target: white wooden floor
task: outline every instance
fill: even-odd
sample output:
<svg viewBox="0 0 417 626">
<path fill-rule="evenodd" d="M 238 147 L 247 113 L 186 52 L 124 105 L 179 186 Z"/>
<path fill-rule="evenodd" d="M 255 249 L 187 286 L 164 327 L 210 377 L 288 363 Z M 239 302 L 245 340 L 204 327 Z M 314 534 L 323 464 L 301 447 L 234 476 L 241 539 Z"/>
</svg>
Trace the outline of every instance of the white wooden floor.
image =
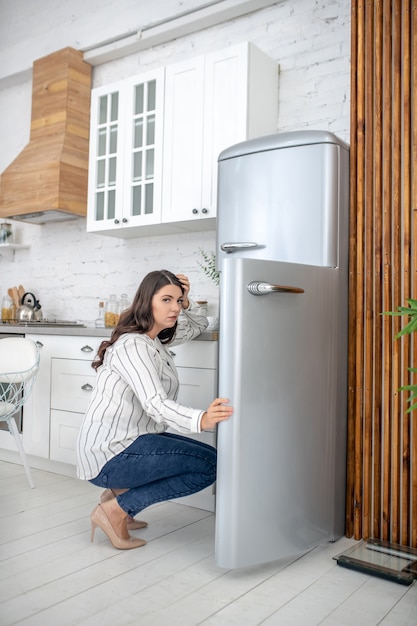
<svg viewBox="0 0 417 626">
<path fill-rule="evenodd" d="M 85 482 L 34 469 L 36 489 L 29 489 L 22 466 L 0 461 L 0 624 L 95 626 L 198 625 L 298 625 L 417 626 L 417 582 L 408 587 L 341 568 L 332 557 L 344 551 L 356 542 L 343 538 L 334 544 L 323 545 L 292 562 L 278 562 L 251 569 L 229 571 L 218 568 L 214 561 L 214 516 L 208 512 L 174 503 L 165 503 L 149 509 L 141 516 L 149 522 L 148 529 L 134 532 L 148 541 L 145 547 L 129 551 L 116 551 L 98 528 L 94 544 L 90 542 L 89 513 L 98 500 L 100 490 Z"/>
</svg>

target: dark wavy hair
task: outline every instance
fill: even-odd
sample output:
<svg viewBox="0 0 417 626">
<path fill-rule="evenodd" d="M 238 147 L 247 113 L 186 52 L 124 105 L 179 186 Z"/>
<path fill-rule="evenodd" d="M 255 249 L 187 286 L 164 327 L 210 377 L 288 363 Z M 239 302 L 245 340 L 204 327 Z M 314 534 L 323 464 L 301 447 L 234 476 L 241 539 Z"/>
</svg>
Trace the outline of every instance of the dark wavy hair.
<svg viewBox="0 0 417 626">
<path fill-rule="evenodd" d="M 102 365 L 106 349 L 114 344 L 121 335 L 127 333 L 139 333 L 143 334 L 151 330 L 154 324 L 154 319 L 152 309 L 152 298 L 160 289 L 166 285 L 170 284 L 178 286 L 184 295 L 184 289 L 182 284 L 176 276 L 171 272 L 167 270 L 157 270 L 147 274 L 139 286 L 131 305 L 126 310 L 121 313 L 117 326 L 114 329 L 109 340 L 104 340 L 100 345 L 96 356 L 92 364 L 92 368 L 96 369 Z M 173 327 L 162 330 L 158 335 L 158 337 L 162 343 L 169 343 L 175 335 L 177 325 L 177 321 Z"/>
</svg>

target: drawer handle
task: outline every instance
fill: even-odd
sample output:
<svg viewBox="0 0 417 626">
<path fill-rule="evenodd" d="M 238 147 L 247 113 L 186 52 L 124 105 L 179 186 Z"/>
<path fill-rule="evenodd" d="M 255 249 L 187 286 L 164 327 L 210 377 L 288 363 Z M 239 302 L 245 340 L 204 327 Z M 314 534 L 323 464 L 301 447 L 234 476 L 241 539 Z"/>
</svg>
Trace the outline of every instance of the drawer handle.
<svg viewBox="0 0 417 626">
<path fill-rule="evenodd" d="M 93 348 L 88 345 L 86 345 L 81 348 L 81 351 L 86 352 L 92 352 L 93 350 Z"/>
<path fill-rule="evenodd" d="M 36 345 L 40 348 L 42 348 L 44 345 L 42 342 L 38 341 L 36 341 Z"/>
<path fill-rule="evenodd" d="M 94 388 L 93 387 L 91 384 L 87 383 L 83 385 L 82 384 L 81 389 L 86 391 L 90 391 Z"/>
<path fill-rule="evenodd" d="M 171 350 L 169 350 L 169 354 L 173 357 L 177 356 L 176 355 L 176 353 Z"/>
</svg>

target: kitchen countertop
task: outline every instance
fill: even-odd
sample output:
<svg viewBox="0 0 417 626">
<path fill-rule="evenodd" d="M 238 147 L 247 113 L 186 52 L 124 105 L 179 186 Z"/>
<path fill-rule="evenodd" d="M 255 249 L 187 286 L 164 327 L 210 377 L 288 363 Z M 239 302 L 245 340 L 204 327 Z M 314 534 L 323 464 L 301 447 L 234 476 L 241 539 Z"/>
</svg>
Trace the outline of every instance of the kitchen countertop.
<svg viewBox="0 0 417 626">
<path fill-rule="evenodd" d="M 20 334 L 43 335 L 87 336 L 94 337 L 110 337 L 112 329 L 104 328 L 100 329 L 93 327 L 71 326 L 55 326 L 51 323 L 50 325 L 41 325 L 37 327 L 32 324 L 27 326 L 23 325 L 4 324 L 0 324 L 0 334 Z M 214 331 L 205 331 L 194 340 L 201 341 L 218 341 L 218 330 Z"/>
</svg>

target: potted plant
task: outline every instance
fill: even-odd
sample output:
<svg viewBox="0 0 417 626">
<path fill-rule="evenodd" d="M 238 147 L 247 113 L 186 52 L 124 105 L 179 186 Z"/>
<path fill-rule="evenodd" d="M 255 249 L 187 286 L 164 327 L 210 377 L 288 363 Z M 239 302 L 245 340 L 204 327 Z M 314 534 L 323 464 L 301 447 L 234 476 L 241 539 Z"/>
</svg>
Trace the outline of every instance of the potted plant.
<svg viewBox="0 0 417 626">
<path fill-rule="evenodd" d="M 199 247 L 199 253 L 202 259 L 197 261 L 198 264 L 206 275 L 218 287 L 220 283 L 220 275 L 216 268 L 216 257 L 214 251 L 207 252 L 203 249 Z M 219 318 L 216 316 L 207 316 L 209 323 L 208 330 L 217 330 L 219 326 Z"/>
<path fill-rule="evenodd" d="M 206 275 L 218 286 L 220 282 L 220 275 L 216 268 L 216 259 L 215 252 L 211 251 L 207 253 L 201 248 L 199 248 L 199 252 L 202 259 L 202 261 L 196 261 Z"/>
</svg>

